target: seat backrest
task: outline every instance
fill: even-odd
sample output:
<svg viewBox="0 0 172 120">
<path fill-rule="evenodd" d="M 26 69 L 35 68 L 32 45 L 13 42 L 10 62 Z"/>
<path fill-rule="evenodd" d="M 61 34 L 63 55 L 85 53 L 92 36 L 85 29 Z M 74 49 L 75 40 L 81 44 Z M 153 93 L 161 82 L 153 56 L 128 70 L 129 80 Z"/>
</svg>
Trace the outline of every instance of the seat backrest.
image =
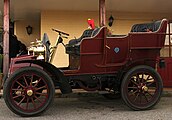
<svg viewBox="0 0 172 120">
<path fill-rule="evenodd" d="M 99 32 L 100 28 L 99 26 L 99 28 L 95 28 L 92 33 L 91 36 L 92 37 L 93 37 Z"/>
<path fill-rule="evenodd" d="M 83 38 L 87 37 L 91 37 L 93 30 L 94 29 L 86 29 L 81 36 L 82 37 L 80 37 L 77 39 L 73 39 L 69 41 L 69 45 L 74 45 L 80 42 Z"/>
<path fill-rule="evenodd" d="M 155 32 L 160 28 L 161 22 L 163 20 L 159 20 L 161 21 L 158 21 L 150 23 L 136 24 L 132 26 L 131 32 L 147 32 L 147 28 L 148 29 L 153 32 Z"/>
<path fill-rule="evenodd" d="M 94 29 L 88 29 L 84 31 L 81 37 L 81 39 L 85 38 L 86 37 L 91 37 L 92 33 Z"/>
</svg>

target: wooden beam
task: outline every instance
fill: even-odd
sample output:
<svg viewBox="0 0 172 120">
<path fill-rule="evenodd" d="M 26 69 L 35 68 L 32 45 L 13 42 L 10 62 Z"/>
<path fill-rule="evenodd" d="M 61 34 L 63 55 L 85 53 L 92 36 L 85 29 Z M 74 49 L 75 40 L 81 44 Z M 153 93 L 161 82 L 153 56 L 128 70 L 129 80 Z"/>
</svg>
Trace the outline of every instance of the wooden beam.
<svg viewBox="0 0 172 120">
<path fill-rule="evenodd" d="M 8 72 L 9 66 L 9 20 L 10 14 L 9 16 L 10 6 L 10 0 L 4 0 L 4 19 L 3 17 L 4 21 L 3 28 L 4 28 L 3 43 L 3 47 L 4 45 L 3 50 L 3 56 L 4 54 L 3 59 L 3 73 L 5 76 Z"/>
<path fill-rule="evenodd" d="M 105 4 L 105 0 L 99 0 L 99 22 L 100 26 L 105 26 L 106 22 L 106 15 Z"/>
</svg>

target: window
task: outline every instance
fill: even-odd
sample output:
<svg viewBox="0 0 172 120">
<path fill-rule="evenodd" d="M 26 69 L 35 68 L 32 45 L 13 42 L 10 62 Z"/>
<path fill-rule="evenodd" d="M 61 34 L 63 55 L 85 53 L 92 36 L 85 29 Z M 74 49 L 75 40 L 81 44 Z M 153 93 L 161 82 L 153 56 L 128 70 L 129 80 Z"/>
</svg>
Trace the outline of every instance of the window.
<svg viewBox="0 0 172 120">
<path fill-rule="evenodd" d="M 168 26 L 167 24 L 167 28 L 166 35 L 167 33 L 165 40 L 165 45 L 161 51 L 161 57 L 172 57 L 172 21 L 169 21 Z"/>
</svg>

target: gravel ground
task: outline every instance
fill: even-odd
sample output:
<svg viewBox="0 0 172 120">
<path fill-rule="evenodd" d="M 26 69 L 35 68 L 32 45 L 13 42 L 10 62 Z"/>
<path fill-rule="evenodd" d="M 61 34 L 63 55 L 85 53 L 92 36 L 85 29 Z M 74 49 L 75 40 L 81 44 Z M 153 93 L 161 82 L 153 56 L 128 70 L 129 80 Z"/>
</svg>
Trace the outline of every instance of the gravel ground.
<svg viewBox="0 0 172 120">
<path fill-rule="evenodd" d="M 100 95 L 92 96 L 87 96 L 79 95 L 78 97 L 58 98 L 56 97 L 52 105 L 45 113 L 40 116 L 36 117 L 23 118 L 19 116 L 16 115 L 9 110 L 5 104 L 5 103 L 2 97 L 0 100 L 0 120 L 24 120 L 22 119 L 31 120 L 172 120 L 172 98 L 171 96 L 167 96 L 163 97 L 162 98 L 159 103 L 153 109 L 145 111 L 133 111 L 128 108 L 122 101 L 121 99 L 115 100 L 108 100 L 104 98 Z"/>
</svg>

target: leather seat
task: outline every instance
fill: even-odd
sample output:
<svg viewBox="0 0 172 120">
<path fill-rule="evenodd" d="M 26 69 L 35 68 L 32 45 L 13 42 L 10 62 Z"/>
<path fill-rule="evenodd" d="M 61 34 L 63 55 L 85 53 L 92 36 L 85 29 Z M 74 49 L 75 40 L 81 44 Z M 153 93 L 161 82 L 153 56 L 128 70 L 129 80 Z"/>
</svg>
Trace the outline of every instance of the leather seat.
<svg viewBox="0 0 172 120">
<path fill-rule="evenodd" d="M 80 42 L 81 42 L 82 39 L 87 37 L 91 37 L 93 30 L 94 29 L 88 29 L 84 31 L 81 37 L 77 39 L 73 39 L 69 41 L 69 44 L 66 44 L 66 53 L 69 54 L 74 54 L 79 55 L 80 51 L 80 45 L 76 45 Z"/>
<path fill-rule="evenodd" d="M 96 28 L 94 29 L 89 29 L 85 30 L 80 38 L 71 40 L 70 39 L 69 44 L 66 45 L 66 52 L 67 54 L 71 54 L 80 55 L 80 44 L 83 38 L 89 37 L 93 37 L 96 36 L 100 29 L 101 28 Z"/>
<path fill-rule="evenodd" d="M 161 19 L 160 21 L 153 22 L 151 23 L 137 24 L 133 25 L 131 31 L 132 32 L 147 32 L 147 28 L 148 29 L 153 32 L 157 31 L 159 28 L 161 23 Z"/>
<path fill-rule="evenodd" d="M 69 45 L 73 45 L 78 43 L 79 42 L 84 38 L 87 37 L 91 37 L 93 30 L 94 29 L 88 29 L 84 31 L 81 37 L 77 39 L 73 39 L 69 41 Z"/>
</svg>

